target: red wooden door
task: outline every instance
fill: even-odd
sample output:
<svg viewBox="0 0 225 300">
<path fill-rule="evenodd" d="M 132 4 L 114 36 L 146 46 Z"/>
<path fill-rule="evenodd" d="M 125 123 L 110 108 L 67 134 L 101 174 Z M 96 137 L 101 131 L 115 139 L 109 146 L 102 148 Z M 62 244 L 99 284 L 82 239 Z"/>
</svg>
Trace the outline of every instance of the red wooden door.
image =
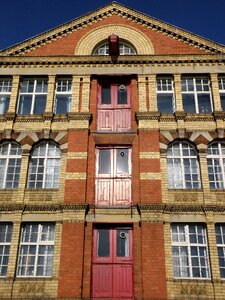
<svg viewBox="0 0 225 300">
<path fill-rule="evenodd" d="M 93 253 L 92 268 L 92 298 L 121 298 L 132 299 L 133 295 L 133 262 L 132 243 L 133 237 L 132 232 L 132 228 L 128 227 L 99 227 L 94 229 Z"/>
<path fill-rule="evenodd" d="M 130 129 L 131 125 L 130 97 L 130 87 L 128 84 L 108 83 L 103 83 L 99 85 L 98 102 L 98 109 L 97 126 L 97 130 L 104 131 L 126 131 Z"/>
<path fill-rule="evenodd" d="M 131 148 L 114 147 L 116 148 L 96 148 L 96 168 L 95 191 L 95 204 L 99 206 L 123 206 L 130 205 L 131 201 Z"/>
</svg>

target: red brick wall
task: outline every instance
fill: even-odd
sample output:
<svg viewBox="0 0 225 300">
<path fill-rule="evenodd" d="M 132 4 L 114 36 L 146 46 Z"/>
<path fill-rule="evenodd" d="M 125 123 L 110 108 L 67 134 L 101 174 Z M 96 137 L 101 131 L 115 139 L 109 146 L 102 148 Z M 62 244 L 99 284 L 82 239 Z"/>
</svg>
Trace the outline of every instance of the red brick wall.
<svg viewBox="0 0 225 300">
<path fill-rule="evenodd" d="M 142 223 L 142 265 L 143 287 L 143 299 L 163 300 L 167 299 L 166 282 L 165 257 L 164 248 L 164 243 L 163 226 L 162 224 Z"/>
<path fill-rule="evenodd" d="M 161 203 L 162 201 L 161 183 L 161 179 L 155 178 L 157 179 L 140 179 L 140 191 L 141 203 Z M 159 132 L 156 130 L 150 130 L 146 131 L 140 130 L 139 133 L 139 146 L 140 152 L 159 153 Z M 155 175 L 159 174 L 160 178 L 160 158 L 140 158 L 140 173 L 147 173 Z"/>
<path fill-rule="evenodd" d="M 206 53 L 199 49 L 176 40 L 159 32 L 155 31 L 151 29 L 132 22 L 133 21 L 114 15 L 106 18 L 98 22 L 76 31 L 66 36 L 52 42 L 48 44 L 42 46 L 26 54 L 26 55 L 30 56 L 55 55 L 74 55 L 76 46 L 82 37 L 90 31 L 100 26 L 103 26 L 111 24 L 120 24 L 130 26 L 138 30 L 139 30 L 147 36 L 153 45 L 155 54 L 185 54 Z"/>
<path fill-rule="evenodd" d="M 82 282 L 83 262 L 83 250 L 84 245 L 83 243 L 84 233 L 83 235 L 84 229 L 84 223 L 64 223 L 62 230 L 62 240 L 61 249 L 60 266 L 58 288 L 58 297 L 79 298 L 81 297 Z"/>
<path fill-rule="evenodd" d="M 65 182 L 65 197 L 64 199 L 65 203 L 84 203 L 86 199 L 86 179 L 66 179 Z M 73 152 L 87 152 L 88 142 L 88 130 L 82 130 L 78 131 L 74 130 L 70 130 L 68 134 L 68 153 Z M 77 159 L 69 158 L 67 162 L 66 170 L 67 174 L 80 173 L 87 174 L 87 159 Z"/>
</svg>

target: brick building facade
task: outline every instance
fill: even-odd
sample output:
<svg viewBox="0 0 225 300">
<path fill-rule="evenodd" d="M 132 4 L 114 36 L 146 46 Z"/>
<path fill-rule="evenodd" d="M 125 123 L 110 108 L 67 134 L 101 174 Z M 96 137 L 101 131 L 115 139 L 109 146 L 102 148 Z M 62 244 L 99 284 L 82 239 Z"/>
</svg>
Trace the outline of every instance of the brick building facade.
<svg viewBox="0 0 225 300">
<path fill-rule="evenodd" d="M 0 298 L 31 299 L 159 299 L 225 299 L 225 273 L 225 131 L 225 47 L 145 15 L 117 3 L 113 3 L 63 25 L 0 52 L 0 197 Z"/>
</svg>

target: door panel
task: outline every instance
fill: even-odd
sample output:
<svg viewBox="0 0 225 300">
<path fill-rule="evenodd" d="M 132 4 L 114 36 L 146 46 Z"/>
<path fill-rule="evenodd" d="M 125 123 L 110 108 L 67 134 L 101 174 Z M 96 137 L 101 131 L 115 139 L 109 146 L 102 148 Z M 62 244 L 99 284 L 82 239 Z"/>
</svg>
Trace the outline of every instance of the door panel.
<svg viewBox="0 0 225 300">
<path fill-rule="evenodd" d="M 103 264 L 99 265 L 95 264 L 92 267 L 92 274 L 93 280 L 92 289 L 92 293 L 94 297 L 104 298 L 105 297 L 111 297 L 112 295 L 112 288 L 113 290 L 112 282 L 113 284 L 112 277 L 112 270 L 111 265 L 107 265 Z"/>
<path fill-rule="evenodd" d="M 116 227 L 112 226 L 110 227 L 94 228 L 93 239 L 93 248 L 92 271 L 92 297 L 95 298 L 132 298 L 133 294 L 133 257 L 132 246 L 133 236 L 131 227 Z"/>
<path fill-rule="evenodd" d="M 102 206 L 100 205 L 104 205 L 107 206 L 112 205 L 112 194 L 113 184 L 113 180 L 109 179 L 105 178 L 107 179 L 98 178 L 100 179 L 96 179 L 95 191 L 95 195 L 97 202 L 96 204 Z"/>
<path fill-rule="evenodd" d="M 132 265 L 114 265 L 113 268 L 113 297 L 117 298 L 122 297 L 132 297 L 133 293 L 133 288 L 132 283 L 133 285 L 132 274 Z"/>
</svg>

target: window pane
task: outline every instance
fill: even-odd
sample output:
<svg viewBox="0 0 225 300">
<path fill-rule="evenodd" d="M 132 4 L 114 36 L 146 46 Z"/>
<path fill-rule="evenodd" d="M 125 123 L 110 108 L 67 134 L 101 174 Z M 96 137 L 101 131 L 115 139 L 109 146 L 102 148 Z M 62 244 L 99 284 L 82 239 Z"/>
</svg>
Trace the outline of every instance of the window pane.
<svg viewBox="0 0 225 300">
<path fill-rule="evenodd" d="M 18 115 L 19 114 L 29 114 L 31 113 L 32 97 L 31 95 L 21 95 L 19 101 Z"/>
<path fill-rule="evenodd" d="M 223 94 L 220 94 L 221 103 L 222 109 L 224 112 L 225 110 L 225 93 L 221 93 Z"/>
<path fill-rule="evenodd" d="M 44 113 L 46 105 L 46 97 L 48 96 L 44 95 L 36 95 L 34 105 L 34 109 L 33 113 L 36 114 L 40 114 Z"/>
<path fill-rule="evenodd" d="M 210 98 L 209 94 L 199 94 L 198 97 L 199 113 L 208 113 L 212 111 L 211 107 Z"/>
<path fill-rule="evenodd" d="M 101 104 L 111 104 L 111 89 L 110 85 L 103 85 L 101 91 Z"/>
<path fill-rule="evenodd" d="M 56 111 L 54 111 L 58 114 L 65 114 L 69 112 L 70 112 L 70 96 L 66 95 L 57 95 L 56 98 Z"/>
<path fill-rule="evenodd" d="M 125 85 L 121 85 L 119 86 L 118 87 L 118 104 L 120 105 L 124 105 L 128 103 L 127 98 L 127 87 Z"/>
<path fill-rule="evenodd" d="M 117 232 L 117 257 L 129 257 L 129 231 L 124 229 L 118 229 Z"/>
<path fill-rule="evenodd" d="M 0 95 L 0 114 L 3 114 L 7 112 L 9 107 L 10 96 L 4 95 Z"/>
<path fill-rule="evenodd" d="M 122 174 L 129 173 L 129 163 L 128 158 L 129 150 L 127 149 L 117 149 L 116 151 L 117 155 L 117 159 L 116 163 L 117 167 L 116 172 L 118 174 Z"/>
<path fill-rule="evenodd" d="M 184 94 L 182 95 L 183 101 L 183 108 L 185 112 L 190 113 L 194 113 L 196 112 L 195 107 L 195 102 L 194 95 L 192 94 Z"/>
<path fill-rule="evenodd" d="M 97 252 L 98 257 L 108 257 L 110 253 L 110 238 L 109 240 L 110 235 L 110 231 L 107 229 L 99 229 L 98 232 L 97 250 Z"/>
<path fill-rule="evenodd" d="M 109 150 L 99 150 L 99 168 L 98 173 L 101 174 L 110 174 L 111 172 L 111 151 Z"/>
<path fill-rule="evenodd" d="M 159 94 L 158 93 L 157 98 L 158 111 L 162 113 L 173 113 L 173 95 L 171 94 Z"/>
</svg>

